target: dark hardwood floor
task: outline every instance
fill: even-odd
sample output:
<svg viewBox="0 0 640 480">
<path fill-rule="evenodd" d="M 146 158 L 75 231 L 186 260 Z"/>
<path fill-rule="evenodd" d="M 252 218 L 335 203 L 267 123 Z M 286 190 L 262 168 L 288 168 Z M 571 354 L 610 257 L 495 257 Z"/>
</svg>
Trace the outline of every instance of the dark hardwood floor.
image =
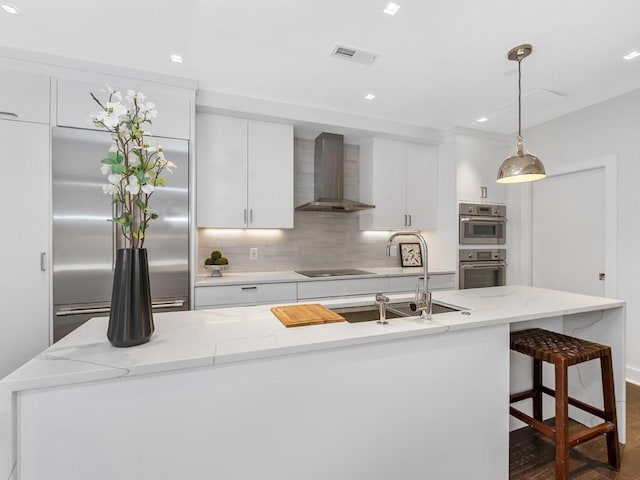
<svg viewBox="0 0 640 480">
<path fill-rule="evenodd" d="M 571 478 L 578 480 L 640 480 L 640 387 L 627 382 L 627 423 L 626 444 L 621 446 L 622 464 L 620 471 L 616 472 L 610 469 L 607 464 L 606 446 L 604 436 L 598 438 L 572 449 L 570 461 Z M 554 446 L 546 438 L 527 427 L 510 433 L 510 480 L 555 480 Z M 572 428 L 579 428 L 579 424 L 573 424 Z"/>
</svg>

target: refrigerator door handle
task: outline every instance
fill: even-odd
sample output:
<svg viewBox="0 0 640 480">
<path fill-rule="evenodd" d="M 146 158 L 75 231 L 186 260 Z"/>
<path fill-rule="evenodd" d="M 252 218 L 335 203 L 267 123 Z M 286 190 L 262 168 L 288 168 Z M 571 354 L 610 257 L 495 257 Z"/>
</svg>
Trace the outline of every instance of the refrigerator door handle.
<svg viewBox="0 0 640 480">
<path fill-rule="evenodd" d="M 40 268 L 43 272 L 47 270 L 46 253 L 47 252 L 41 252 L 40 257 Z"/>
<path fill-rule="evenodd" d="M 152 309 L 157 309 L 174 308 L 183 307 L 185 302 L 183 301 L 185 300 L 178 300 L 174 301 L 154 302 L 152 304 Z"/>
<path fill-rule="evenodd" d="M 112 256 L 112 272 L 115 272 L 115 267 L 118 245 L 118 236 L 117 227 L 115 221 L 112 224 L 112 251 L 113 249 Z M 112 205 L 112 218 L 115 218 L 116 214 L 116 206 L 115 201 Z"/>
<path fill-rule="evenodd" d="M 107 313 L 111 312 L 109 305 L 104 307 L 77 308 L 64 309 L 56 312 L 55 315 L 58 316 L 83 315 L 81 314 Z"/>
</svg>

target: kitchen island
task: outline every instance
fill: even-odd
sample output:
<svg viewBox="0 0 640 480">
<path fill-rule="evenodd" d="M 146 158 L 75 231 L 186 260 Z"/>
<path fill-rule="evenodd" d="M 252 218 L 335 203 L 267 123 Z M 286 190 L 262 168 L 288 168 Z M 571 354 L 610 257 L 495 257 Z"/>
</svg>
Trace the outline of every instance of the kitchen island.
<svg viewBox="0 0 640 480">
<path fill-rule="evenodd" d="M 113 349 L 105 339 L 106 318 L 95 318 L 0 382 L 0 478 L 25 480 L 46 479 L 248 479 L 449 479 L 453 478 L 508 479 L 509 390 L 530 384 L 530 368 L 509 352 L 509 331 L 536 325 L 612 346 L 621 442 L 625 435 L 624 344 L 625 302 L 520 286 L 436 292 L 434 300 L 466 308 L 463 312 L 442 313 L 429 322 L 413 317 L 389 320 L 389 325 L 336 323 L 286 329 L 265 306 L 156 314 L 156 332 L 148 344 L 128 349 Z M 575 397 L 600 404 L 599 369 L 590 363 L 579 366 L 579 378 L 572 378 L 570 388 Z M 371 297 L 331 301 L 342 306 L 371 302 Z"/>
</svg>

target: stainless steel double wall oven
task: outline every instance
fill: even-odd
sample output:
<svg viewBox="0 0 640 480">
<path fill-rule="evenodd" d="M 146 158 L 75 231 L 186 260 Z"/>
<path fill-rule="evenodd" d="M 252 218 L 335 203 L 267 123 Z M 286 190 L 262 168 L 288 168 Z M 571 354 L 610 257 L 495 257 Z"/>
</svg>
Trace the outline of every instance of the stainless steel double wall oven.
<svg viewBox="0 0 640 480">
<path fill-rule="evenodd" d="M 506 241 L 506 206 L 501 205 L 461 203 L 459 207 L 459 241 L 460 245 L 468 246 L 472 245 L 477 246 L 504 245 Z M 465 289 L 506 285 L 506 248 L 468 248 L 459 250 L 459 289 Z"/>
</svg>

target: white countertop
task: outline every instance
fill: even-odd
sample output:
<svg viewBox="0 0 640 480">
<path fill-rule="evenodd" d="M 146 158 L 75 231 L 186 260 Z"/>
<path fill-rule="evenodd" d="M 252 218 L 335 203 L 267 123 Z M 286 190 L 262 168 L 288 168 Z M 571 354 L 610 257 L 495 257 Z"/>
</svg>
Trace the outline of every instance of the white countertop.
<svg viewBox="0 0 640 480">
<path fill-rule="evenodd" d="M 434 292 L 433 297 L 435 301 L 466 308 L 470 315 L 455 312 L 435 315 L 430 323 L 415 317 L 390 319 L 388 325 L 378 325 L 375 321 L 352 324 L 345 322 L 290 328 L 285 328 L 270 311 L 270 306 L 241 307 L 154 314 L 156 330 L 149 343 L 131 348 L 114 348 L 106 340 L 107 318 L 94 318 L 0 381 L 0 388 L 6 392 L 56 386 L 220 364 L 252 359 L 425 335 L 442 334 L 451 330 L 475 328 L 569 314 L 623 307 L 623 301 L 520 286 L 508 286 L 479 289 Z M 322 302 L 328 305 L 354 305 L 372 303 L 372 295 Z M 410 297 L 406 295 L 391 295 L 392 301 Z"/>
<path fill-rule="evenodd" d="M 196 275 L 195 286 L 234 285 L 256 283 L 273 283 L 292 282 L 315 281 L 325 281 L 351 279 L 360 279 L 382 277 L 404 276 L 413 275 L 421 275 L 423 271 L 423 267 L 411 267 L 407 268 L 397 267 L 371 268 L 362 267 L 357 269 L 372 273 L 369 275 L 353 275 L 326 277 L 308 277 L 292 271 L 254 272 L 236 272 L 224 271 L 222 277 L 214 277 L 206 275 Z M 454 270 L 439 268 L 429 268 L 429 275 L 455 274 Z"/>
</svg>

